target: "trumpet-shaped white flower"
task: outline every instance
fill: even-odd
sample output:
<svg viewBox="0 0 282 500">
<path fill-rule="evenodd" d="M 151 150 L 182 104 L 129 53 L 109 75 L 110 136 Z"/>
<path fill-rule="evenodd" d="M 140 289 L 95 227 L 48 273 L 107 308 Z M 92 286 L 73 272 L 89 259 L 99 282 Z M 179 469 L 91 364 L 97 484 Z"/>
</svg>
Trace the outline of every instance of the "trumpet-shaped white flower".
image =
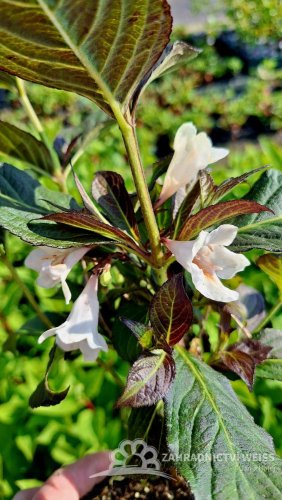
<svg viewBox="0 0 282 500">
<path fill-rule="evenodd" d="M 190 122 L 183 124 L 177 131 L 174 141 L 174 154 L 167 171 L 161 193 L 156 206 L 160 206 L 180 188 L 185 186 L 196 178 L 199 171 L 205 168 L 210 164 L 214 163 L 223 158 L 229 153 L 228 149 L 213 147 L 210 139 L 204 131 L 197 134 L 197 128 Z"/>
<path fill-rule="evenodd" d="M 196 240 L 192 241 L 182 241 L 166 240 L 165 243 L 176 259 L 187 271 L 191 273 L 192 280 L 197 290 L 201 292 L 204 296 L 213 300 L 221 302 L 231 302 L 239 299 L 239 293 L 229 289 L 222 284 L 220 279 L 231 279 L 236 273 L 241 271 L 250 264 L 249 260 L 243 255 L 234 253 L 225 247 L 230 245 L 236 237 L 238 229 L 236 226 L 225 224 L 210 232 L 202 231 Z"/>
<path fill-rule="evenodd" d="M 96 274 L 91 276 L 86 286 L 75 302 L 71 311 L 67 319 L 62 325 L 53 328 L 47 331 L 40 336 L 38 342 L 41 343 L 47 338 L 56 334 L 56 344 L 64 351 L 70 351 L 78 349 L 82 352 L 85 361 L 95 361 L 101 349 L 106 352 L 108 349 L 107 344 L 103 336 L 98 333 L 99 305 L 97 294 L 98 288 L 98 277 Z"/>
<path fill-rule="evenodd" d="M 29 268 L 38 272 L 39 275 L 36 281 L 38 285 L 44 288 L 51 288 L 60 283 L 61 283 L 66 302 L 68 304 L 71 298 L 71 293 L 66 281 L 66 279 L 73 266 L 84 256 L 89 249 L 89 247 L 63 249 L 53 248 L 42 246 L 31 251 L 25 261 L 25 265 Z"/>
</svg>

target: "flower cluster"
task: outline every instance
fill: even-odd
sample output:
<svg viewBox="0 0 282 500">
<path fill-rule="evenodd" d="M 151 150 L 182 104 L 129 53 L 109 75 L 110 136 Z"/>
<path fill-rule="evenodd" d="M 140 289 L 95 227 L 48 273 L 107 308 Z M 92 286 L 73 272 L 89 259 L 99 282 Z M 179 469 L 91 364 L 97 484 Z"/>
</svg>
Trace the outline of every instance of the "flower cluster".
<svg viewBox="0 0 282 500">
<path fill-rule="evenodd" d="M 228 288 L 221 283 L 221 279 L 229 279 L 249 265 L 248 259 L 244 256 L 233 252 L 226 248 L 234 241 L 237 233 L 237 227 L 229 224 L 225 224 L 210 232 L 201 231 L 197 239 L 193 241 L 178 241 L 165 239 L 164 243 L 177 260 L 190 274 L 195 287 L 201 294 L 212 300 L 222 302 L 238 301 L 239 293 Z M 50 329 L 41 335 L 39 339 L 40 344 L 48 337 L 55 335 L 57 345 L 64 351 L 79 349 L 83 354 L 85 361 L 96 360 L 100 350 L 107 351 L 106 341 L 98 331 L 99 305 L 97 293 L 98 289 L 98 277 L 95 273 L 89 279 L 84 289 L 74 304 L 72 310 L 67 319 L 62 325 Z M 228 153 L 227 149 L 213 147 L 211 141 L 207 135 L 202 132 L 198 134 L 195 127 L 192 123 L 184 123 L 177 132 L 174 143 L 174 155 L 168 169 L 157 205 L 161 205 L 179 189 L 184 187 L 195 180 L 200 170 L 225 157 Z M 37 282 L 40 287 L 49 288 L 61 283 L 67 305 L 71 299 L 71 293 L 66 281 L 68 275 L 74 265 L 80 261 L 89 250 L 89 247 L 62 249 L 57 249 L 46 247 L 39 247 L 31 252 L 25 262 L 26 266 L 38 272 Z"/>
</svg>

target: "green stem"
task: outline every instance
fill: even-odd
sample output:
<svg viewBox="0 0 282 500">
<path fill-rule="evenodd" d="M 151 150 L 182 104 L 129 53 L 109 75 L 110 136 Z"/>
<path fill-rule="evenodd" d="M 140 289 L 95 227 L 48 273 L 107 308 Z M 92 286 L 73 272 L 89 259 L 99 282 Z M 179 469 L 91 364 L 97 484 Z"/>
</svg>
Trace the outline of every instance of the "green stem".
<svg viewBox="0 0 282 500">
<path fill-rule="evenodd" d="M 163 255 L 161 247 L 160 235 L 153 208 L 140 156 L 139 149 L 134 126 L 129 124 L 124 117 L 116 116 L 122 134 L 129 160 L 136 189 L 148 235 L 150 241 L 152 256 L 152 261 L 153 267 L 158 268 L 162 267 Z"/>
<path fill-rule="evenodd" d="M 42 323 L 46 325 L 49 329 L 53 327 L 53 325 L 46 315 L 42 312 L 39 306 L 35 300 L 32 294 L 28 288 L 21 279 L 14 267 L 5 254 L 1 252 L 1 258 L 3 262 L 9 270 L 12 277 L 22 291 L 28 301 L 42 322 Z"/>
<path fill-rule="evenodd" d="M 276 305 L 272 307 L 272 308 L 267 315 L 261 322 L 253 332 L 253 334 L 260 333 L 260 332 L 270 321 L 274 315 L 278 312 L 282 305 L 282 300 L 280 300 Z"/>
<path fill-rule="evenodd" d="M 24 81 L 17 77 L 16 78 L 16 83 L 19 96 L 25 110 L 34 128 L 38 133 L 42 141 L 45 145 L 49 152 L 52 158 L 55 172 L 61 174 L 61 167 L 58 156 L 53 148 L 50 143 L 45 133 L 42 125 L 31 103 L 27 94 L 25 86 Z"/>
</svg>

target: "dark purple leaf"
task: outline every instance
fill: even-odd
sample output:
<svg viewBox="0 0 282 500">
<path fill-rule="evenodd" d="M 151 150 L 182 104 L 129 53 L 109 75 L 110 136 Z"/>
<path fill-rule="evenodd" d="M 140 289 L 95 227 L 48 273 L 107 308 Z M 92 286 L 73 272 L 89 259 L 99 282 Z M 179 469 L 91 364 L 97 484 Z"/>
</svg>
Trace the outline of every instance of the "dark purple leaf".
<svg viewBox="0 0 282 500">
<path fill-rule="evenodd" d="M 220 353 L 220 359 L 224 367 L 227 368 L 237 374 L 247 385 L 250 390 L 252 390 L 254 378 L 254 374 L 256 366 L 261 363 L 267 358 L 270 351 L 271 351 L 271 347 L 267 346 L 256 340 L 247 339 L 233 345 L 226 351 Z"/>
<path fill-rule="evenodd" d="M 117 173 L 109 171 L 100 171 L 102 172 L 97 172 L 94 178 L 92 186 L 92 193 L 94 198 L 104 210 L 110 221 L 116 226 L 131 233 L 136 234 L 137 230 L 137 227 L 135 215 L 131 199 L 126 189 L 123 178 Z"/>
<path fill-rule="evenodd" d="M 180 341 L 183 336 L 188 330 L 192 322 L 193 316 L 193 310 L 190 300 L 187 295 L 184 287 L 183 276 L 182 274 L 176 274 L 161 287 L 152 300 L 150 311 L 150 319 L 151 325 L 157 337 L 164 337 L 169 345 L 173 345 Z"/>
<path fill-rule="evenodd" d="M 175 375 L 175 363 L 171 355 L 161 350 L 157 350 L 142 356 L 134 363 L 129 373 L 125 389 L 117 403 L 117 407 L 123 407 L 127 406 L 134 407 L 150 406 L 156 403 L 164 397 L 168 390 Z"/>
<path fill-rule="evenodd" d="M 74 211 L 70 212 L 64 212 L 47 215 L 42 218 L 43 220 L 47 220 L 82 229 L 99 234 L 114 241 L 118 244 L 124 245 L 134 250 L 140 254 L 144 254 L 143 250 L 140 249 L 137 245 L 132 238 L 131 238 L 121 230 L 110 225 L 102 222 L 95 216 L 92 214 L 87 214 L 80 211 Z"/>
</svg>

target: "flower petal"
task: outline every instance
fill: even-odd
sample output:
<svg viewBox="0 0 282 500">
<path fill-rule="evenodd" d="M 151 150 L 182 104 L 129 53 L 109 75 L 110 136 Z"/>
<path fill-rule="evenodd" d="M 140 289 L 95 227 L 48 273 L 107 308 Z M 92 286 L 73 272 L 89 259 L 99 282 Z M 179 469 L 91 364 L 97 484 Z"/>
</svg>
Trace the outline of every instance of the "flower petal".
<svg viewBox="0 0 282 500">
<path fill-rule="evenodd" d="M 187 270 L 190 271 L 190 267 L 193 259 L 193 253 L 194 241 L 181 241 L 171 240 L 167 239 L 166 241 L 165 239 L 165 244 L 175 257 L 178 262 Z"/>
<path fill-rule="evenodd" d="M 187 150 L 188 149 L 191 142 L 195 138 L 197 133 L 197 129 L 196 128 L 192 122 L 186 122 L 179 127 L 176 133 L 173 147 L 175 151 L 180 150 Z"/>
<path fill-rule="evenodd" d="M 210 156 L 209 163 L 210 164 L 214 163 L 224 158 L 229 154 L 229 150 L 225 148 L 222 148 L 212 147 Z"/>
<path fill-rule="evenodd" d="M 61 279 L 62 290 L 64 295 L 66 304 L 70 304 L 69 303 L 71 299 L 71 292 L 67 283 L 65 279 L 66 278 L 62 276 Z"/>
<path fill-rule="evenodd" d="M 222 246 L 215 246 L 213 250 L 212 258 L 214 263 L 221 269 L 216 270 L 217 276 L 222 279 L 230 279 L 238 273 L 244 270 L 246 266 L 250 265 L 250 261 L 242 254 L 237 254 Z"/>
<path fill-rule="evenodd" d="M 208 274 L 203 272 L 196 264 L 192 263 L 191 270 L 191 274 L 192 280 L 196 288 L 201 294 L 210 299 L 219 302 L 230 302 L 238 300 L 239 296 L 239 293 L 235 291 L 229 289 L 223 285 L 215 273 Z"/>
<path fill-rule="evenodd" d="M 49 259 L 51 262 L 51 258 L 49 254 L 47 254 L 46 249 L 51 250 L 51 248 L 45 247 L 38 247 L 30 252 L 28 256 L 26 258 L 24 262 L 25 266 L 31 269 L 39 272 L 41 270 L 44 260 L 49 262 Z"/>
<path fill-rule="evenodd" d="M 236 236 L 238 231 L 238 227 L 235 226 L 230 224 L 224 224 L 209 233 L 206 241 L 206 245 L 220 245 L 229 246 L 234 240 Z"/>
<path fill-rule="evenodd" d="M 90 249 L 90 247 L 80 247 L 82 248 L 75 249 L 68 253 L 65 259 L 64 258 L 64 263 L 66 266 L 69 272 L 76 263 L 80 261 L 83 257 Z"/>
<path fill-rule="evenodd" d="M 96 359 L 100 350 L 107 351 L 108 347 L 106 342 L 102 335 L 98 333 L 99 305 L 97 294 L 98 286 L 98 275 L 92 275 L 88 281 L 84 289 L 75 302 L 71 311 L 66 321 L 61 325 L 51 329 L 42 334 L 39 339 L 39 343 L 43 342 L 46 338 L 56 334 L 56 342 L 59 347 L 65 351 L 70 351 L 76 349 L 80 349 L 83 354 L 85 359 L 90 360 Z M 92 354 L 90 355 L 90 350 Z"/>
</svg>

